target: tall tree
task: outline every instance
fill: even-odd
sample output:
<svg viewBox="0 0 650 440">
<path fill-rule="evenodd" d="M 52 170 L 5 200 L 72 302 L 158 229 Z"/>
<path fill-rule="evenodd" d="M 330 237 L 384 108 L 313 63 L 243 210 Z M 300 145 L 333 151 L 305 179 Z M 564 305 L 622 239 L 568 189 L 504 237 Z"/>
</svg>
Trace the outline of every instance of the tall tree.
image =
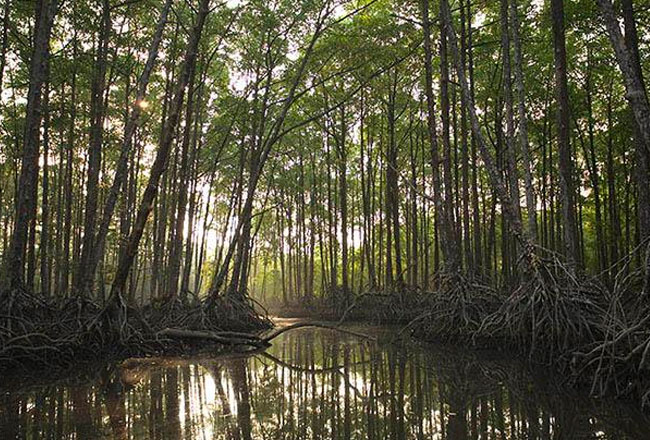
<svg viewBox="0 0 650 440">
<path fill-rule="evenodd" d="M 84 294 L 92 288 L 92 276 L 87 273 L 90 265 L 93 252 L 96 224 L 97 208 L 99 196 L 99 180 L 101 168 L 105 111 L 105 94 L 108 49 L 111 36 L 111 12 L 109 0 L 102 0 L 101 17 L 101 25 L 96 48 L 97 52 L 91 89 L 90 133 L 88 151 L 88 165 L 84 217 L 83 238 L 81 256 L 73 283 L 73 287 L 78 295 Z"/>
<path fill-rule="evenodd" d="M 9 289 L 14 290 L 24 287 L 24 266 L 29 224 L 35 219 L 38 178 L 38 165 L 41 121 L 42 117 L 42 96 L 43 86 L 47 80 L 50 36 L 58 5 L 56 0 L 38 0 L 35 5 L 35 13 L 36 21 L 34 33 L 34 42 L 29 71 L 29 88 L 27 96 L 27 103 L 20 175 L 17 188 L 16 212 L 10 249 L 6 258 L 5 268 Z"/>
<path fill-rule="evenodd" d="M 575 202 L 574 168 L 570 140 L 570 116 L 565 33 L 564 0 L 551 0 L 551 9 L 554 53 L 555 75 L 555 87 L 557 111 L 557 132 L 559 171 L 563 226 L 564 253 L 570 265 L 574 267 L 580 264 L 580 258 L 578 232 L 575 211 L 576 207 Z"/>
<path fill-rule="evenodd" d="M 629 48 L 619 26 L 617 18 L 610 0 L 597 0 L 606 26 L 609 38 L 614 49 L 617 61 L 623 76 L 627 93 L 626 96 L 629 104 L 633 111 L 638 128 L 647 149 L 650 144 L 650 106 L 642 77 L 640 76 L 635 63 L 635 55 L 632 54 L 633 49 Z M 633 41 L 634 28 L 629 27 L 628 37 Z M 629 11 L 629 7 L 625 8 Z"/>
<path fill-rule="evenodd" d="M 453 263 L 446 263 L 454 261 L 455 248 L 453 236 L 450 232 L 454 229 L 449 224 L 447 216 L 446 207 L 443 202 L 442 188 L 440 174 L 440 165 L 437 127 L 435 116 L 435 98 L 433 92 L 433 74 L 432 59 L 431 30 L 429 14 L 429 4 L 428 0 L 422 0 L 421 3 L 424 39 L 425 63 L 425 91 L 427 103 L 427 131 L 429 142 L 433 184 L 433 196 L 435 208 L 435 217 L 434 221 L 438 230 L 442 231 L 442 247 L 445 259 L 445 264 L 452 264 L 449 270 L 454 270 Z"/>
<path fill-rule="evenodd" d="M 98 263 L 104 252 L 105 241 L 120 191 L 124 184 L 128 171 L 128 159 L 132 146 L 139 119 L 146 106 L 146 93 L 158 53 L 171 5 L 172 0 L 166 0 L 160 13 L 156 28 L 148 52 L 147 60 L 136 86 L 136 97 L 124 129 L 120 152 L 113 181 L 107 194 L 102 216 L 92 249 L 93 253 L 88 265 L 85 269 L 84 280 L 85 290 L 91 287 Z"/>
<path fill-rule="evenodd" d="M 644 136 L 639 122 L 636 119 L 633 124 L 635 133 L 636 155 L 637 161 L 634 168 L 635 172 L 638 195 L 638 211 L 640 237 L 640 241 L 647 240 L 650 236 L 650 143 L 644 140 Z M 623 13 L 625 36 L 625 41 L 634 73 L 643 88 L 646 102 L 648 102 L 647 91 L 644 80 L 639 47 L 637 27 L 635 17 L 634 6 L 632 0 L 622 0 L 621 2 Z"/>
<path fill-rule="evenodd" d="M 510 31 L 508 0 L 501 0 L 500 4 L 501 28 L 501 44 L 503 67 L 503 92 L 504 96 L 506 117 L 505 146 L 506 167 L 510 196 L 514 203 L 518 220 L 521 221 L 519 181 L 519 174 L 517 164 L 517 158 L 515 132 L 514 105 L 512 82 L 511 51 Z M 508 246 L 507 240 L 504 240 L 504 245 Z M 504 252 L 504 257 L 508 254 Z"/>
<path fill-rule="evenodd" d="M 512 36 L 512 40 L 514 59 L 514 76 L 517 95 L 517 108 L 519 139 L 523 165 L 526 201 L 528 220 L 528 233 L 535 240 L 537 240 L 537 205 L 533 180 L 533 167 L 529 142 L 528 131 L 528 121 L 526 107 L 526 91 L 524 81 L 523 63 L 524 65 L 522 46 L 520 34 L 519 13 L 516 0 L 510 0 L 510 24 L 510 31 Z"/>
<path fill-rule="evenodd" d="M 158 186 L 160 178 L 166 169 L 168 163 L 170 150 L 175 137 L 186 90 L 193 69 L 196 62 L 200 38 L 209 10 L 209 0 L 201 0 L 196 15 L 195 21 L 189 35 L 187 47 L 180 70 L 180 74 L 176 84 L 176 89 L 165 125 L 162 138 L 153 164 L 151 168 L 149 179 L 138 209 L 132 231 L 128 238 L 127 244 L 119 259 L 118 267 L 111 288 L 112 301 L 118 304 L 123 301 L 123 295 L 127 279 L 139 246 L 149 214 L 153 206 L 153 201 L 158 191 Z"/>
<path fill-rule="evenodd" d="M 443 168 L 444 198 L 443 227 L 445 231 L 443 240 L 448 241 L 447 248 L 447 255 L 445 255 L 445 265 L 450 272 L 455 272 L 460 269 L 460 253 L 457 236 L 453 195 L 452 166 L 452 149 L 450 137 L 450 130 L 449 71 L 447 47 L 448 41 L 448 29 L 442 16 L 444 8 L 448 8 L 448 0 L 440 0 L 440 97 L 442 132 L 442 145 L 443 155 L 442 162 Z M 458 70 L 463 66 L 457 65 Z"/>
</svg>

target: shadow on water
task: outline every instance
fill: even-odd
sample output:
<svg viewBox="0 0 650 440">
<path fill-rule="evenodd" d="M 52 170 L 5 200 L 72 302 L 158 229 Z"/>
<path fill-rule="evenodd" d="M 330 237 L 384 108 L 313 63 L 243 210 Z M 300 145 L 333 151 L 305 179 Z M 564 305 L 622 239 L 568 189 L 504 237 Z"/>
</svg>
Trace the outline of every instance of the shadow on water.
<svg viewBox="0 0 650 440">
<path fill-rule="evenodd" d="M 609 402 L 595 401 L 563 390 L 552 381 L 530 372 L 526 367 L 497 355 L 484 356 L 457 348 L 403 344 L 371 342 L 324 329 L 299 329 L 283 334 L 267 352 L 221 358 L 131 360 L 103 368 L 94 377 L 83 382 L 32 386 L 21 391 L 4 392 L 0 398 L 0 439 L 233 439 L 450 439 L 647 439 L 650 434 L 650 420 L 635 408 Z M 376 329 L 379 335 L 390 337 L 390 331 Z"/>
</svg>

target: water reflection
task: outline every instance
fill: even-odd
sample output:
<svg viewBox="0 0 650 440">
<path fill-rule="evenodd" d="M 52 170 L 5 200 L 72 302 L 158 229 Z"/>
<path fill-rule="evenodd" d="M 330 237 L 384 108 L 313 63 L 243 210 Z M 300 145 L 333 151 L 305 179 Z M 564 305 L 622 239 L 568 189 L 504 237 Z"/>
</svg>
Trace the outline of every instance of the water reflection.
<svg viewBox="0 0 650 440">
<path fill-rule="evenodd" d="M 427 439 L 469 440 L 498 439 L 646 439 L 650 432 L 650 424 L 643 414 L 629 408 L 551 391 L 553 386 L 532 378 L 523 367 L 498 360 L 479 359 L 476 355 L 440 347 L 423 349 L 363 341 L 354 337 L 318 329 L 302 329 L 285 333 L 268 352 L 247 357 L 240 355 L 218 360 L 212 359 L 133 361 L 104 369 L 95 380 L 76 384 L 52 385 L 18 393 L 5 393 L 0 398 L 0 439 L 211 439 L 238 440 L 261 439 Z"/>
</svg>

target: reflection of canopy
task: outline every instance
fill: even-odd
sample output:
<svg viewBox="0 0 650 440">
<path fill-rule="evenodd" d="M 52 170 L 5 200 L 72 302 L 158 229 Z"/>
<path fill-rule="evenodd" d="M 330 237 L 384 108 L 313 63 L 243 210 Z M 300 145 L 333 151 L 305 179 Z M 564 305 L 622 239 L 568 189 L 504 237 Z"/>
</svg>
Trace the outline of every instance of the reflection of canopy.
<svg viewBox="0 0 650 440">
<path fill-rule="evenodd" d="M 64 384 L 28 390 L 14 398 L 0 400 L 0 438 L 13 438 L 23 428 L 47 438 L 58 425 L 62 437 L 94 433 L 111 433 L 118 438 L 180 439 L 185 438 L 247 439 L 312 438 L 428 438 L 441 435 L 445 438 L 479 438 L 483 432 L 493 432 L 506 438 L 542 438 L 562 433 L 566 438 L 587 437 L 598 430 L 613 438 L 635 439 L 644 437 L 650 426 L 648 419 L 637 410 L 608 403 L 599 405 L 580 395 L 567 395 L 562 386 L 545 380 L 520 363 L 507 360 L 502 352 L 490 356 L 449 346 L 413 346 L 404 340 L 400 344 L 362 343 L 339 332 L 305 329 L 288 332 L 267 351 L 258 350 L 256 354 L 204 355 L 193 358 L 153 358 L 128 360 L 109 370 L 99 378 L 90 379 L 83 387 Z M 24 411 L 36 401 L 49 403 Z M 65 413 L 73 422 L 64 422 Z"/>
<path fill-rule="evenodd" d="M 318 374 L 331 372 L 335 372 L 339 371 L 345 367 L 344 365 L 337 365 L 329 367 L 321 368 L 309 368 L 291 364 L 280 359 L 266 352 L 262 352 L 259 356 L 263 358 L 271 360 L 275 363 L 285 368 L 287 368 L 293 371 L 310 374 Z M 357 362 L 352 365 L 360 365 L 368 363 L 369 361 L 363 362 Z"/>
</svg>

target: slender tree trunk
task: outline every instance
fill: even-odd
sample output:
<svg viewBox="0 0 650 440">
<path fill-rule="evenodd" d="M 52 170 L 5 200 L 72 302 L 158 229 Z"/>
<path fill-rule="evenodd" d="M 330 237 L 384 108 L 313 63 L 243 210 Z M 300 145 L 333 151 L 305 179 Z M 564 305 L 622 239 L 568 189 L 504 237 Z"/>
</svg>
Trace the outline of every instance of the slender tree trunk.
<svg viewBox="0 0 650 440">
<path fill-rule="evenodd" d="M 360 163 L 359 165 L 361 177 L 362 199 L 362 206 L 364 221 L 364 254 L 367 261 L 368 277 L 368 282 L 370 290 L 375 290 L 377 286 L 377 281 L 376 272 L 372 255 L 372 221 L 371 200 L 371 162 L 372 160 L 370 148 L 370 142 L 366 142 L 365 119 L 366 115 L 364 90 L 361 91 L 360 114 Z"/>
<path fill-rule="evenodd" d="M 509 23 L 508 16 L 508 0 L 501 0 L 501 43 L 503 66 L 503 87 L 505 106 L 505 120 L 506 124 L 505 137 L 505 162 L 509 187 L 510 195 L 516 209 L 519 221 L 521 221 L 519 182 L 519 175 L 516 160 L 517 155 L 515 133 L 514 106 L 512 88 L 512 84 Z M 515 272 L 514 264 L 509 264 L 516 258 L 517 250 L 517 243 L 512 241 L 505 234 L 502 238 L 505 247 L 508 251 L 514 250 L 513 255 L 509 255 L 509 252 L 504 253 L 504 261 L 507 256 L 508 265 L 504 264 L 504 268 L 510 267 L 509 276 L 513 276 Z"/>
<path fill-rule="evenodd" d="M 77 40 L 76 35 L 73 38 L 73 58 L 75 62 L 72 73 L 70 99 L 68 136 L 66 144 L 66 160 L 65 183 L 65 205 L 63 243 L 63 267 L 61 273 L 61 280 L 60 284 L 63 296 L 67 295 L 70 282 L 70 262 L 71 258 L 70 251 L 70 243 L 72 239 L 72 225 L 73 221 L 72 208 L 74 194 L 73 187 L 73 168 L 76 115 L 76 109 L 77 99 L 76 86 L 77 70 L 76 66 L 77 50 Z"/>
<path fill-rule="evenodd" d="M 551 0 L 551 9 L 553 33 L 555 72 L 555 87 L 557 107 L 557 130 L 560 188 L 564 237 L 564 253 L 570 266 L 575 269 L 575 265 L 580 265 L 578 242 L 578 233 L 575 215 L 575 186 L 573 182 L 574 167 L 570 142 L 570 124 L 569 103 L 566 50 L 563 0 Z"/>
<path fill-rule="evenodd" d="M 410 124 L 409 135 L 409 142 L 410 178 L 410 190 L 409 195 L 410 201 L 409 206 L 411 239 L 410 245 L 407 242 L 407 249 L 409 253 L 408 263 L 409 283 L 412 287 L 418 285 L 418 271 L 420 262 L 418 256 L 419 246 L 419 224 L 418 220 L 417 191 L 418 184 L 417 179 L 417 162 L 418 136 L 413 140 L 413 132 L 411 129 L 413 126 L 413 115 L 411 111 L 409 126 Z"/>
<path fill-rule="evenodd" d="M 438 139 L 435 116 L 435 99 L 433 93 L 433 73 L 432 60 L 431 29 L 429 15 L 429 4 L 428 0 L 422 0 L 421 4 L 423 20 L 424 44 L 425 56 L 425 92 L 427 100 L 427 122 L 432 172 L 434 208 L 435 208 L 434 229 L 442 232 L 442 247 L 446 264 L 448 264 L 453 261 L 453 240 L 448 234 L 449 228 L 447 222 L 446 209 L 443 203 L 439 166 L 440 165 Z"/>
<path fill-rule="evenodd" d="M 345 106 L 340 106 L 340 138 L 338 143 L 339 163 L 340 206 L 341 216 L 341 222 L 342 276 L 342 286 L 343 292 L 346 297 L 350 294 L 349 289 L 348 234 L 348 205 L 347 182 L 347 153 L 346 144 L 347 140 L 346 135 L 347 128 L 346 123 L 346 119 Z"/>
<path fill-rule="evenodd" d="M 37 0 L 35 14 L 37 18 L 35 27 L 34 46 L 29 68 L 29 88 L 27 96 L 27 104 L 21 169 L 16 194 L 17 194 L 16 213 L 11 243 L 6 262 L 6 274 L 8 278 L 8 287 L 10 291 L 23 287 L 24 280 L 23 275 L 25 254 L 27 243 L 29 224 L 34 221 L 38 180 L 39 139 L 41 122 L 41 106 L 43 85 L 47 80 L 47 64 L 49 56 L 49 41 L 54 19 L 57 9 L 57 0 Z"/>
<path fill-rule="evenodd" d="M 474 265 L 475 274 L 482 275 L 483 255 L 483 240 L 480 213 L 479 196 L 479 188 L 476 143 L 476 138 L 472 134 L 471 141 L 472 181 L 471 190 L 472 209 L 473 213 Z M 468 77 L 471 98 L 474 102 L 474 77 L 473 52 L 472 9 L 471 11 L 472 1 L 467 0 L 467 7 L 468 37 L 467 45 L 468 57 Z M 468 102 L 465 100 L 465 105 L 468 111 Z"/>
<path fill-rule="evenodd" d="M 335 289 L 338 281 L 336 261 L 336 248 L 335 244 L 336 236 L 336 232 L 334 228 L 334 207 L 332 186 L 331 159 L 330 145 L 329 136 L 326 135 L 325 143 L 326 141 L 327 190 L 327 217 L 329 245 L 330 280 L 330 289 Z"/>
<path fill-rule="evenodd" d="M 638 199 L 639 237 L 639 241 L 646 241 L 650 236 L 650 141 L 646 136 L 645 141 L 640 123 L 636 120 L 634 125 L 635 133 L 636 155 L 637 161 L 634 168 L 637 187 Z M 639 48 L 637 29 L 635 20 L 634 7 L 632 0 L 622 0 L 621 2 L 623 13 L 626 46 L 635 75 L 643 88 L 646 98 L 645 102 L 648 103 L 647 92 L 644 81 Z"/>
<path fill-rule="evenodd" d="M 144 192 L 126 248 L 120 257 L 111 292 L 115 301 L 121 301 L 128 276 L 139 246 L 149 214 L 153 206 L 153 202 L 157 192 L 160 178 L 167 167 L 171 146 L 174 140 L 186 89 L 197 58 L 198 46 L 204 24 L 209 11 L 209 0 L 201 0 L 198 10 L 195 23 L 191 31 L 181 70 L 173 100 L 170 106 L 169 113 L 163 133 L 162 140 L 150 172 L 149 180 Z"/>
<path fill-rule="evenodd" d="M 58 147 L 58 167 L 54 175 L 56 190 L 56 224 L 55 247 L 54 252 L 56 264 L 53 276 L 53 290 L 55 294 L 61 295 L 61 274 L 63 263 L 62 255 L 63 239 L 63 232 L 64 228 L 63 221 L 64 191 L 65 149 L 65 137 L 66 129 L 63 124 L 59 130 L 59 134 L 61 141 Z M 65 82 L 61 83 L 60 98 L 60 115 L 66 114 L 65 97 Z"/>
<path fill-rule="evenodd" d="M 5 0 L 4 5 L 3 11 L 2 26 L 2 30 L 0 36 L 1 40 L 0 45 L 0 89 L 4 89 L 3 85 L 4 83 L 4 72 L 6 64 L 6 57 L 8 46 L 8 31 L 10 23 L 10 13 L 12 1 L 10 0 Z"/>
<path fill-rule="evenodd" d="M 537 210 L 533 179 L 533 167 L 529 143 L 528 132 L 528 122 L 526 112 L 526 92 L 524 84 L 523 60 L 517 4 L 517 0 L 510 0 L 510 31 L 512 36 L 512 40 L 514 53 L 514 74 L 517 97 L 518 123 L 519 135 L 518 137 L 521 149 L 523 166 L 527 213 L 528 217 L 528 234 L 535 241 L 537 241 L 538 230 L 537 223 Z"/>
<path fill-rule="evenodd" d="M 471 225 L 470 218 L 470 172 L 467 117 L 467 103 L 461 92 L 461 119 L 460 123 L 461 151 L 462 194 L 462 225 L 463 247 L 466 267 L 470 273 L 475 273 L 475 268 L 473 260 L 472 243 L 472 238 L 470 232 Z M 467 59 L 467 34 L 466 27 L 471 26 L 471 22 L 467 22 L 465 5 L 463 0 L 460 3 L 461 27 L 461 64 L 463 69 L 466 69 Z"/>
<path fill-rule="evenodd" d="M 49 241 L 50 226 L 49 189 L 49 125 L 50 118 L 49 115 L 49 84 L 45 84 L 43 103 L 43 164 L 42 187 L 41 224 L 40 256 L 41 258 L 40 265 L 41 291 L 44 296 L 50 297 L 50 284 Z M 48 64 L 48 78 L 49 76 L 49 62 Z"/>
<path fill-rule="evenodd" d="M 618 200 L 619 200 L 616 187 L 616 176 L 614 166 L 614 158 L 613 121 L 613 111 L 612 106 L 613 94 L 612 85 L 610 84 L 608 100 L 607 101 L 607 156 L 606 167 L 607 181 L 608 203 L 610 232 L 608 241 L 610 261 L 613 263 L 617 262 L 620 256 L 619 248 L 622 234 Z M 614 277 L 616 269 L 614 269 L 614 272 L 609 275 Z"/>
<path fill-rule="evenodd" d="M 396 114 L 397 90 L 398 77 L 397 76 L 397 68 L 394 67 L 392 83 L 390 87 L 388 107 L 388 134 L 389 138 L 387 147 L 386 162 L 386 191 L 387 223 L 389 226 L 390 236 L 387 242 L 387 250 L 390 251 L 391 243 L 394 248 L 395 272 L 395 277 L 391 275 L 388 279 L 397 283 L 397 286 L 386 286 L 391 288 L 395 287 L 400 288 L 404 285 L 402 266 L 401 233 L 401 228 L 399 220 L 399 197 L 398 174 L 398 148 L 396 136 L 396 125 L 398 117 Z M 389 251 L 386 258 L 391 259 L 391 254 Z"/>
<path fill-rule="evenodd" d="M 639 239 L 644 240 L 650 237 L 650 114 L 650 104 L 643 80 L 634 15 L 633 4 L 630 0 L 622 1 L 623 7 L 624 21 L 626 33 L 623 38 L 612 4 L 609 0 L 597 0 L 603 16 L 609 37 L 615 52 L 618 64 L 624 79 L 626 90 L 626 98 L 635 118 L 636 155 L 637 161 L 636 174 L 639 196 Z M 644 294 L 650 286 L 650 245 L 644 258 L 646 262 L 645 273 Z"/>
<path fill-rule="evenodd" d="M 454 62 L 457 68 L 458 78 L 462 93 L 464 94 L 467 101 L 472 130 L 480 152 L 492 186 L 503 207 L 504 215 L 508 222 L 510 229 L 513 234 L 524 246 L 527 253 L 531 251 L 531 244 L 526 238 L 524 234 L 522 225 L 518 218 L 517 213 L 516 203 L 511 200 L 509 193 L 494 160 L 488 148 L 480 128 L 479 121 L 465 73 L 460 65 L 460 58 L 456 34 L 453 27 L 451 14 L 448 3 L 444 0 L 442 0 L 441 13 L 442 22 L 445 28 Z"/>
<path fill-rule="evenodd" d="M 171 244 L 168 272 L 169 272 L 169 280 L 166 294 L 171 297 L 175 297 L 178 293 L 180 270 L 182 255 L 185 222 L 188 196 L 189 154 L 191 135 L 195 110 L 194 105 L 194 85 L 195 69 L 192 68 L 188 85 L 188 96 L 185 117 L 185 124 L 181 148 L 181 157 L 179 182 L 179 186 L 176 210 L 176 216 L 174 228 L 175 232 L 174 239 Z M 189 231 L 190 236 L 193 231 Z"/>
<path fill-rule="evenodd" d="M 92 257 L 86 270 L 86 288 L 90 287 L 96 269 L 100 259 L 103 257 L 105 241 L 118 197 L 128 173 L 128 160 L 138 122 L 144 107 L 143 103 L 150 77 L 154 67 L 162 37 L 163 32 L 171 6 L 172 0 L 166 0 L 159 17 L 156 29 L 149 48 L 147 60 L 136 87 L 136 100 L 131 109 L 125 128 L 115 174 L 111 187 L 107 195 L 100 224 L 95 239 Z"/>
<path fill-rule="evenodd" d="M 185 256 L 184 265 L 181 283 L 181 292 L 188 292 L 192 265 L 192 257 L 194 249 L 194 230 L 195 218 L 197 214 L 197 195 L 196 191 L 197 179 L 197 158 L 201 144 L 201 128 L 203 119 L 199 110 L 195 123 L 192 145 L 192 149 L 189 166 L 190 170 L 189 183 L 191 187 L 189 202 L 188 235 L 186 239 L 185 248 Z M 199 107 L 202 105 L 199 99 Z"/>
<path fill-rule="evenodd" d="M 84 227 L 81 257 L 77 269 L 74 283 L 75 295 L 87 295 L 92 289 L 94 274 L 87 274 L 93 253 L 98 200 L 99 196 L 99 178 L 100 174 L 103 140 L 103 128 L 105 115 L 104 94 L 106 83 L 108 45 L 111 34 L 111 21 L 109 0 L 102 0 L 102 24 L 97 45 L 97 53 L 91 89 L 91 106 L 90 114 L 91 118 L 90 139 L 88 150 L 88 168 L 84 217 Z"/>
<path fill-rule="evenodd" d="M 289 110 L 296 103 L 297 91 L 302 79 L 318 38 L 322 35 L 325 20 L 331 11 L 324 7 L 316 23 L 314 32 L 290 84 L 288 93 L 283 100 L 278 115 L 270 126 L 269 130 L 265 131 L 265 117 L 260 121 L 253 120 L 254 123 L 260 122 L 261 125 L 252 131 L 257 135 L 254 139 L 255 151 L 251 153 L 249 164 L 249 179 L 246 198 L 239 217 L 236 240 L 232 242 L 238 244 L 238 254 L 235 261 L 231 283 L 227 291 L 231 294 L 243 297 L 243 289 L 247 285 L 248 273 L 247 269 L 250 252 L 251 226 L 254 195 L 265 164 L 274 145 L 281 139 L 284 134 L 282 130 Z M 268 73 L 267 86 L 267 92 L 270 86 L 272 66 Z M 262 114 L 266 114 L 267 104 L 265 95 Z M 211 289 L 211 300 L 216 296 L 218 290 Z"/>
<path fill-rule="evenodd" d="M 447 243 L 447 251 L 445 257 L 445 267 L 451 272 L 459 271 L 461 263 L 454 216 L 453 184 L 451 156 L 452 152 L 450 137 L 450 126 L 449 77 L 448 54 L 447 46 L 448 42 L 448 29 L 443 23 L 442 10 L 449 7 L 447 0 L 440 0 L 440 29 L 441 33 L 440 42 L 440 91 L 442 128 L 443 168 L 444 194 L 444 209 L 442 226 L 444 230 L 443 241 Z M 462 71 L 462 66 L 459 61 L 455 68 Z"/>
<path fill-rule="evenodd" d="M 602 13 L 609 37 L 615 52 L 618 64 L 623 76 L 627 93 L 626 97 L 630 106 L 632 109 L 647 152 L 650 147 L 650 106 L 643 82 L 643 78 L 639 74 L 638 68 L 636 66 L 634 49 L 629 48 L 621 32 L 612 4 L 610 0 L 597 0 Z M 633 20 L 633 10 L 630 18 L 630 6 L 628 3 L 625 8 L 627 11 L 625 15 Z M 630 27 L 628 33 L 630 40 L 636 40 L 636 38 L 632 37 L 634 30 Z M 631 22 L 628 26 L 632 26 Z"/>
<path fill-rule="evenodd" d="M 595 148 L 595 122 L 593 112 L 591 71 L 590 67 L 591 55 L 592 54 L 588 53 L 588 69 L 585 81 L 585 86 L 587 98 L 587 104 L 589 147 L 589 154 L 585 151 L 586 162 L 590 171 L 590 178 L 594 194 L 595 226 L 596 231 L 598 266 L 599 271 L 603 272 L 608 268 L 607 258 L 606 241 L 603 230 L 603 226 L 601 202 L 601 193 L 600 178 Z"/>
</svg>

